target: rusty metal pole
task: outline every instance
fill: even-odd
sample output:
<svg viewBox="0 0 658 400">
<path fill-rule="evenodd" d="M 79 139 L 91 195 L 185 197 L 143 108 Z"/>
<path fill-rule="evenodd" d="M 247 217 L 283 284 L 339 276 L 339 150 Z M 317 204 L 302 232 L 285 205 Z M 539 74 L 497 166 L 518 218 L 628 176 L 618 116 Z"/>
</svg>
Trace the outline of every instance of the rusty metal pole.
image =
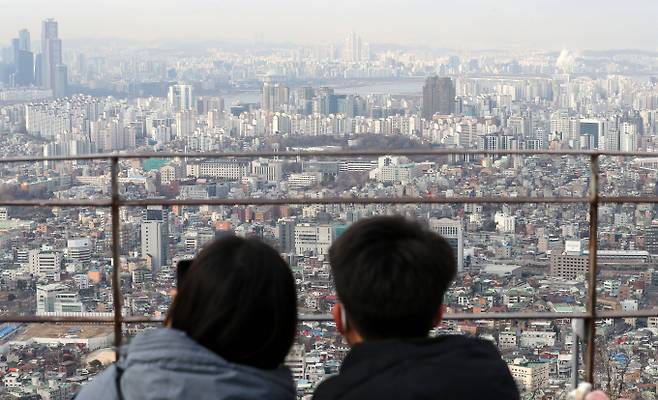
<svg viewBox="0 0 658 400">
<path fill-rule="evenodd" d="M 597 281 L 598 223 L 599 187 L 599 155 L 594 153 L 591 157 L 591 173 L 589 223 L 589 269 L 588 296 L 586 324 L 586 340 L 585 377 L 586 381 L 594 384 L 595 373 L 596 306 L 597 308 L 597 295 L 596 291 Z"/>
<path fill-rule="evenodd" d="M 119 358 L 119 352 L 122 341 L 122 297 L 120 277 L 120 230 L 119 201 L 118 178 L 118 157 L 111 157 L 111 196 L 112 240 L 112 261 L 113 265 L 112 274 L 112 284 L 114 317 L 114 343 L 117 362 Z"/>
</svg>

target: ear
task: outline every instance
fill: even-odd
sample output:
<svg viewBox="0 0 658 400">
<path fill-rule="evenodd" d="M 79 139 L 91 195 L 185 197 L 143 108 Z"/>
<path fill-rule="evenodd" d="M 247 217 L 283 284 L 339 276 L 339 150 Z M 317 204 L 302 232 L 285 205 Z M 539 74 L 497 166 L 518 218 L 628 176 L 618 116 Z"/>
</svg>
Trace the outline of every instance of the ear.
<svg viewBox="0 0 658 400">
<path fill-rule="evenodd" d="M 433 327 L 438 327 L 441 323 L 443 319 L 443 315 L 445 315 L 446 311 L 446 307 L 443 303 L 437 311 L 437 313 L 433 321 Z"/>
<path fill-rule="evenodd" d="M 343 323 L 343 318 L 341 317 L 342 313 L 342 306 L 339 302 L 333 306 L 331 311 L 334 322 L 335 320 L 337 330 L 343 335 L 345 334 L 345 328 L 346 328 Z"/>
</svg>

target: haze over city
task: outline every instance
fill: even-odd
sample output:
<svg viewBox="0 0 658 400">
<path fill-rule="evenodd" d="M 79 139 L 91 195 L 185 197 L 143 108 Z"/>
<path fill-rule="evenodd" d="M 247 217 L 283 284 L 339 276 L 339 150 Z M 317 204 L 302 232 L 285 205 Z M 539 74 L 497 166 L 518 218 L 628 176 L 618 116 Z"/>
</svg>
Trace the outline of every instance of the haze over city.
<svg viewBox="0 0 658 400">
<path fill-rule="evenodd" d="M 246 42 L 259 38 L 265 42 L 306 44 L 341 41 L 345 32 L 355 30 L 372 43 L 389 43 L 411 47 L 466 49 L 560 50 L 564 48 L 575 49 L 629 49 L 658 50 L 654 38 L 658 36 L 658 26 L 653 18 L 658 12 L 658 3 L 652 1 L 632 0 L 621 3 L 613 0 L 535 0 L 531 1 L 517 0 L 492 1 L 488 0 L 465 0 L 456 2 L 425 0 L 304 1 L 300 0 L 271 1 L 267 0 L 214 0 L 164 1 L 151 0 L 129 1 L 27 0 L 15 1 L 3 0 L 0 18 L 0 39 L 8 40 L 18 26 L 35 30 L 39 27 L 32 17 L 37 9 L 41 15 L 57 18 L 63 25 L 62 32 L 68 39 L 117 38 L 139 41 L 172 40 L 212 40 Z"/>
</svg>

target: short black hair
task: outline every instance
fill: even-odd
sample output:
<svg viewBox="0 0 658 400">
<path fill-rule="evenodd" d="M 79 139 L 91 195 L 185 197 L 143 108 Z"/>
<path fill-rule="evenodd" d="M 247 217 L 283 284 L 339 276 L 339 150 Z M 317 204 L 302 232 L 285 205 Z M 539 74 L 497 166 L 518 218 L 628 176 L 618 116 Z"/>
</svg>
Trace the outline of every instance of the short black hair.
<svg viewBox="0 0 658 400">
<path fill-rule="evenodd" d="M 456 275 L 457 268 L 453 250 L 446 240 L 417 222 L 398 216 L 381 216 L 358 221 L 349 228 L 334 242 L 329 251 L 329 258 L 338 297 L 345 309 L 349 322 L 367 339 L 409 338 L 426 336 L 432 327 L 445 293 Z"/>
<path fill-rule="evenodd" d="M 257 239 L 245 239 L 234 236 L 228 236 L 213 242 L 202 250 L 194 259 L 174 301 L 169 316 L 172 328 L 182 330 L 199 343 L 228 361 L 263 369 L 274 369 L 282 364 L 293 343 L 297 321 L 297 301 L 294 277 L 289 267 L 276 250 Z"/>
</svg>

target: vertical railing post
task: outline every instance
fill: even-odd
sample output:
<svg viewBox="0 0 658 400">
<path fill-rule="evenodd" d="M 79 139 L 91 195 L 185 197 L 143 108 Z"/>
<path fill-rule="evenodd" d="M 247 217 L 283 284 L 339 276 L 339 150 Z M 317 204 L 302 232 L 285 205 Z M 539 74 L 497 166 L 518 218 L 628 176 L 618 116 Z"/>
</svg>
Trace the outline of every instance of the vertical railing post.
<svg viewBox="0 0 658 400">
<path fill-rule="evenodd" d="M 579 376 L 578 377 L 579 371 L 580 337 L 575 330 L 572 332 L 573 338 L 572 347 L 571 370 L 571 386 L 572 390 L 576 390 L 578 386 Z M 572 327 L 576 324 L 572 324 Z"/>
<path fill-rule="evenodd" d="M 599 155 L 595 153 L 591 155 L 591 180 L 590 191 L 589 214 L 589 269 L 588 296 L 586 326 L 586 381 L 594 384 L 595 360 L 596 319 L 597 297 L 596 288 L 597 284 L 598 228 L 599 183 Z"/>
<path fill-rule="evenodd" d="M 111 157 L 111 207 L 112 229 L 112 260 L 113 264 L 112 275 L 113 309 L 114 307 L 114 343 L 117 362 L 119 358 L 119 352 L 122 340 L 122 294 L 120 284 L 120 230 L 119 201 L 118 178 L 118 157 Z"/>
</svg>

